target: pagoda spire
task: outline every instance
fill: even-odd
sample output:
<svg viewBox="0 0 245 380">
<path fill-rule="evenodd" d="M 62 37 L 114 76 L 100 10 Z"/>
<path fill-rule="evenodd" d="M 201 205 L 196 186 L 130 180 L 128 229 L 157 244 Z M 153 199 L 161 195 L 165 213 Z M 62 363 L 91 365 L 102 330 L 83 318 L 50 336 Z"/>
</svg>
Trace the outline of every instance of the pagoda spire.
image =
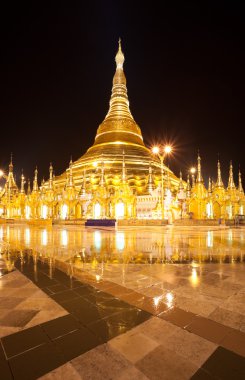
<svg viewBox="0 0 245 380">
<path fill-rule="evenodd" d="M 114 76 L 113 81 L 112 93 L 110 101 L 110 107 L 105 119 L 105 120 L 114 119 L 118 119 L 125 118 L 133 120 L 133 117 L 130 111 L 129 106 L 126 83 L 126 78 L 123 69 L 123 64 L 125 59 L 122 51 L 121 42 L 120 38 L 118 44 L 118 50 L 115 58 L 116 64 L 116 71 Z"/>
<path fill-rule="evenodd" d="M 198 151 L 197 166 L 197 177 L 196 182 L 198 183 L 202 183 L 203 181 L 203 180 L 201 172 L 201 158 L 199 153 Z"/>
<path fill-rule="evenodd" d="M 230 161 L 229 177 L 228 182 L 228 189 L 235 189 L 236 187 L 234 182 L 233 173 L 233 168 L 232 161 Z"/>
<path fill-rule="evenodd" d="M 52 163 L 50 163 L 49 172 L 50 173 L 49 180 L 49 189 L 53 189 L 53 168 Z"/>
<path fill-rule="evenodd" d="M 72 157 L 69 164 L 69 171 L 68 186 L 72 187 L 73 185 L 74 187 L 73 175 L 72 166 L 73 162 L 72 161 Z"/>
<path fill-rule="evenodd" d="M 21 178 L 21 188 L 20 192 L 21 194 L 25 194 L 25 186 L 24 188 L 25 182 L 25 178 L 23 173 L 23 169 L 22 171 Z"/>
<path fill-rule="evenodd" d="M 33 192 L 38 192 L 38 179 L 37 175 L 38 177 L 38 173 L 37 166 L 34 172 L 33 188 Z"/>
<path fill-rule="evenodd" d="M 221 169 L 220 162 L 218 159 L 217 168 L 217 178 L 216 187 L 220 187 L 218 188 L 224 187 L 221 174 Z"/>
<path fill-rule="evenodd" d="M 243 194 L 244 192 L 242 184 L 241 172 L 239 168 L 238 179 L 238 189 L 239 193 Z"/>
<path fill-rule="evenodd" d="M 13 173 L 13 154 L 11 151 L 11 154 L 9 166 L 9 173 Z"/>
</svg>

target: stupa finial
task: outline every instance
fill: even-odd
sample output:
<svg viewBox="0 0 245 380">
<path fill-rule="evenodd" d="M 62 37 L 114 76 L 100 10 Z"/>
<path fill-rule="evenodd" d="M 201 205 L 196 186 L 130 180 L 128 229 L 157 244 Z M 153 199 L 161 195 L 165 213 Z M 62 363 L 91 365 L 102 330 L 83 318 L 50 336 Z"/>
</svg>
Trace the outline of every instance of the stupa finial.
<svg viewBox="0 0 245 380">
<path fill-rule="evenodd" d="M 124 59 L 125 61 L 124 55 L 122 51 L 121 44 L 121 38 L 119 38 L 118 45 L 119 43 L 118 50 L 118 51 L 116 55 L 115 60 L 117 65 L 117 69 L 122 69 L 123 67 Z"/>
</svg>

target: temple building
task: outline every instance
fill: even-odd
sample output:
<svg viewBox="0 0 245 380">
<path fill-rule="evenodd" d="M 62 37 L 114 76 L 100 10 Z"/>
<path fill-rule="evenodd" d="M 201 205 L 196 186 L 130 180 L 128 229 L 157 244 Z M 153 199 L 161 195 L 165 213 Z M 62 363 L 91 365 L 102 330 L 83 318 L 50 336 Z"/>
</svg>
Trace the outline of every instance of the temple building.
<svg viewBox="0 0 245 380">
<path fill-rule="evenodd" d="M 124 58 L 120 40 L 118 50 L 115 58 L 116 64 L 116 70 L 113 79 L 112 90 L 108 113 L 97 130 L 94 143 L 81 158 L 74 162 L 70 161 L 69 166 L 64 173 L 54 178 L 52 163 L 50 164 L 48 181 L 38 184 L 38 170 L 35 168 L 33 184 L 28 183 L 26 187 L 23 173 L 19 190 L 14 179 L 12 157 L 10 162 L 8 176 L 2 173 L 6 180 L 5 184 L 0 191 L 0 218 L 5 218 L 41 220 L 84 220 L 90 218 L 101 219 L 108 218 L 125 219 L 155 219 L 171 222 L 176 219 L 192 217 L 198 219 L 215 219 L 219 218 L 230 219 L 239 214 L 244 215 L 244 192 L 242 187 L 241 174 L 239 172 L 239 184 L 237 189 L 233 177 L 233 169 L 231 164 L 228 188 L 223 187 L 220 165 L 218 161 L 218 171 L 216 184 L 210 180 L 208 189 L 205 188 L 201 171 L 201 159 L 198 154 L 197 174 L 191 185 L 189 178 L 184 183 L 181 173 L 179 178 L 169 169 L 161 159 L 145 146 L 140 128 L 135 121 L 130 111 L 126 83 L 126 79 L 123 68 Z"/>
</svg>

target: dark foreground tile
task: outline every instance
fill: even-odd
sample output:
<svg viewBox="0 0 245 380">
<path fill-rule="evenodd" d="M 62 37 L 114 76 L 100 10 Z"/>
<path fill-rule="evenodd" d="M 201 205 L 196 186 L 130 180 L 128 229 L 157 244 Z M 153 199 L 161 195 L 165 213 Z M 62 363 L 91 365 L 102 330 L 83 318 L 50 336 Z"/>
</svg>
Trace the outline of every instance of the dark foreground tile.
<svg viewBox="0 0 245 380">
<path fill-rule="evenodd" d="M 2 348 L 0 343 L 0 378 L 6 380 L 12 380 L 12 374 L 8 363 L 6 359 Z"/>
<path fill-rule="evenodd" d="M 64 364 L 65 361 L 58 349 L 53 343 L 45 344 L 14 357 L 9 360 L 10 366 L 15 380 L 29 380 L 36 379 L 41 376 Z"/>
<path fill-rule="evenodd" d="M 233 329 L 203 317 L 197 316 L 190 325 L 187 326 L 187 330 L 206 339 L 219 344 L 224 337 L 230 332 L 233 330 Z"/>
<path fill-rule="evenodd" d="M 217 378 L 224 380 L 228 380 L 232 379 L 237 380 L 245 380 L 245 358 L 230 351 L 222 347 L 218 347 L 205 363 L 203 364 L 202 368 L 206 371 L 211 375 Z"/>
<path fill-rule="evenodd" d="M 70 290 L 67 290 L 51 295 L 51 298 L 57 302 L 57 303 L 62 304 L 63 302 L 71 300 L 79 297 L 79 295 L 74 292 L 75 291 L 68 289 Z"/>
<path fill-rule="evenodd" d="M 215 378 L 205 371 L 203 369 L 199 369 L 191 378 L 190 380 L 214 380 L 218 378 Z"/>
<path fill-rule="evenodd" d="M 55 285 L 50 286 L 47 288 L 50 292 L 50 294 L 57 293 L 67 290 L 68 288 L 62 284 L 57 284 Z"/>
<path fill-rule="evenodd" d="M 58 346 L 62 353 L 65 358 L 65 361 L 68 361 L 82 354 L 99 345 L 100 343 L 97 337 L 93 334 L 86 328 L 82 328 L 82 329 L 74 331 L 57 339 L 53 342 Z"/>
<path fill-rule="evenodd" d="M 40 326 L 36 326 L 13 334 L 12 334 L 2 338 L 2 343 L 7 356 L 9 358 L 13 356 L 24 352 L 25 351 L 45 343 L 49 342 L 47 335 L 43 331 Z"/>
<path fill-rule="evenodd" d="M 89 323 L 88 327 L 100 340 L 102 342 L 106 342 L 115 337 L 128 331 L 134 327 L 142 323 L 151 317 L 151 314 L 141 310 L 134 308 L 134 309 L 121 312 L 107 317 L 94 323 Z"/>
<path fill-rule="evenodd" d="M 69 314 L 64 316 L 63 316 L 41 324 L 42 329 L 44 330 L 51 339 L 54 339 L 69 333 L 80 328 L 81 328 L 81 326 L 74 317 Z"/>
<path fill-rule="evenodd" d="M 176 307 L 172 308 L 167 311 L 160 314 L 159 317 L 176 325 L 183 328 L 189 325 L 194 319 L 196 315 L 190 312 L 185 311 Z"/>
<path fill-rule="evenodd" d="M 245 357 L 245 333 L 242 332 L 234 329 L 233 331 L 232 331 L 227 335 L 225 337 L 221 342 L 220 344 L 225 348 L 238 354 Z"/>
</svg>

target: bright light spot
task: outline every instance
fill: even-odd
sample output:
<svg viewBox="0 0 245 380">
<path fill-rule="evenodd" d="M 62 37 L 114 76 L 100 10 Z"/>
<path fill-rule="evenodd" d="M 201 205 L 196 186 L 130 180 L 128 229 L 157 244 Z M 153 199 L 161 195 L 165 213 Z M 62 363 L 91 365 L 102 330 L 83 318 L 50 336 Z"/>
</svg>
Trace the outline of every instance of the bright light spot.
<svg viewBox="0 0 245 380">
<path fill-rule="evenodd" d="M 172 147 L 170 145 L 166 145 L 164 148 L 164 152 L 167 154 L 168 154 L 172 151 Z"/>
<path fill-rule="evenodd" d="M 101 276 L 97 274 L 96 276 L 96 280 L 98 283 L 101 279 Z"/>
<path fill-rule="evenodd" d="M 213 231 L 208 231 L 207 234 L 207 247 L 211 248 L 212 246 L 213 248 Z"/>
<path fill-rule="evenodd" d="M 4 211 L 3 208 L 0 208 L 0 217 L 2 215 Z"/>
<path fill-rule="evenodd" d="M 116 213 L 116 218 L 123 218 L 124 216 L 124 203 L 122 202 L 118 202 L 116 205 L 115 209 Z"/>
<path fill-rule="evenodd" d="M 46 205 L 42 205 L 41 210 L 41 216 L 43 219 L 47 219 L 48 211 L 48 207 Z"/>
<path fill-rule="evenodd" d="M 61 235 L 61 243 L 63 246 L 67 246 L 68 244 L 68 234 L 66 230 L 62 230 Z"/>
<path fill-rule="evenodd" d="M 27 228 L 25 230 L 25 244 L 29 245 L 30 243 L 30 230 L 31 229 Z"/>
<path fill-rule="evenodd" d="M 41 241 L 43 246 L 46 246 L 48 241 L 48 237 L 47 230 L 43 230 L 42 233 L 41 237 Z"/>
<path fill-rule="evenodd" d="M 192 268 L 192 272 L 191 277 L 190 279 L 192 284 L 194 287 L 198 285 L 199 280 L 196 268 Z"/>
<path fill-rule="evenodd" d="M 95 231 L 94 234 L 94 242 L 96 249 L 100 250 L 101 248 L 101 232 L 99 231 Z"/>
<path fill-rule="evenodd" d="M 94 161 L 96 162 L 93 162 L 93 166 L 96 167 L 98 166 L 98 162 Z"/>
<path fill-rule="evenodd" d="M 1 169 L 0 171 L 0 176 L 1 178 L 4 174 L 4 173 Z"/>
<path fill-rule="evenodd" d="M 125 246 L 125 243 L 124 232 L 117 232 L 116 235 L 116 248 L 119 250 L 123 250 Z"/>
<path fill-rule="evenodd" d="M 162 298 L 162 296 L 157 296 L 153 298 L 154 306 L 157 307 L 158 307 L 159 304 Z"/>
<path fill-rule="evenodd" d="M 170 308 L 173 306 L 173 302 L 174 298 L 172 293 L 167 293 L 166 295 L 166 299 L 167 301 L 166 303 L 169 309 Z"/>
<path fill-rule="evenodd" d="M 160 149 L 159 148 L 158 146 L 154 146 L 152 149 L 152 151 L 154 154 L 158 154 Z"/>
<path fill-rule="evenodd" d="M 30 212 L 31 214 L 30 206 L 27 205 L 25 208 L 25 213 L 26 219 L 30 219 Z"/>
<path fill-rule="evenodd" d="M 195 174 L 196 170 L 196 168 L 195 167 L 191 167 L 190 170 L 191 174 Z"/>
<path fill-rule="evenodd" d="M 68 207 L 65 203 L 63 206 L 62 204 L 61 211 L 61 217 L 62 219 L 66 219 L 68 214 Z"/>
<path fill-rule="evenodd" d="M 101 214 L 101 207 L 100 203 L 97 202 L 94 207 L 94 216 L 96 219 L 100 218 Z"/>
</svg>

